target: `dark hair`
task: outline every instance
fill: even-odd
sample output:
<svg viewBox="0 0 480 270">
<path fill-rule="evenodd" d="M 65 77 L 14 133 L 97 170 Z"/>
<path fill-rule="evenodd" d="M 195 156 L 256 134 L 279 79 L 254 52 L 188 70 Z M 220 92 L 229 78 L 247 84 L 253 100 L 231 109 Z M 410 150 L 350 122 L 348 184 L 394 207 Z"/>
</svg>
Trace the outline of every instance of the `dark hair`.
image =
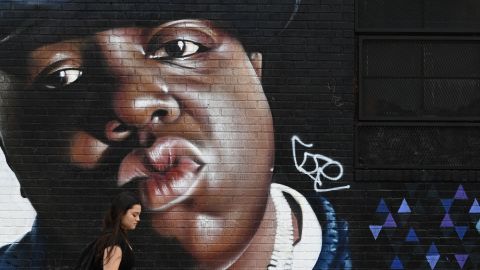
<svg viewBox="0 0 480 270">
<path fill-rule="evenodd" d="M 117 239 L 121 236 L 128 244 L 128 239 L 125 231 L 121 227 L 121 222 L 122 218 L 128 210 L 132 208 L 134 205 L 141 204 L 140 200 L 131 192 L 122 192 L 117 195 L 112 199 L 110 207 L 106 214 L 105 214 L 102 233 L 95 243 L 96 256 L 95 261 L 97 263 L 103 259 L 104 250 L 109 247 L 113 247 L 113 246 L 118 244 Z M 110 257 L 113 249 L 109 249 L 107 255 L 107 261 Z"/>
</svg>

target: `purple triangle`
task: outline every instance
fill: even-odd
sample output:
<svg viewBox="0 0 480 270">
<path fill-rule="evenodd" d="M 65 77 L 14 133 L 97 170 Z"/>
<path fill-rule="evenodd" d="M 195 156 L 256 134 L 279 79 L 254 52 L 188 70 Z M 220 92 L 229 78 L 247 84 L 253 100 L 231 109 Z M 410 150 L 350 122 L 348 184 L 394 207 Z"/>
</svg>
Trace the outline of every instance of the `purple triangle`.
<svg viewBox="0 0 480 270">
<path fill-rule="evenodd" d="M 397 226 L 397 225 L 392 215 L 393 214 L 389 214 L 386 219 L 385 224 L 384 222 L 383 227 L 388 228 L 396 228 Z"/>
<path fill-rule="evenodd" d="M 440 226 L 441 228 L 454 227 L 453 223 L 449 215 L 450 214 L 445 214 L 445 216 L 442 221 Z"/>
<path fill-rule="evenodd" d="M 455 195 L 454 199 L 465 200 L 469 198 L 467 196 L 462 185 L 460 184 Z"/>
<path fill-rule="evenodd" d="M 456 229 L 457 234 L 462 241 L 468 229 L 468 227 L 466 226 L 455 226 L 455 231 Z"/>
<path fill-rule="evenodd" d="M 470 214 L 476 214 L 480 213 L 480 206 L 476 198 L 475 199 L 469 211 Z"/>
<path fill-rule="evenodd" d="M 468 254 L 455 254 L 455 259 L 456 257 L 457 262 L 461 269 L 463 269 L 464 266 L 469 256 Z"/>
<path fill-rule="evenodd" d="M 382 226 L 380 225 L 370 225 L 369 227 L 371 232 L 372 232 L 374 239 L 376 240 L 382 228 Z"/>
<path fill-rule="evenodd" d="M 453 199 L 441 199 L 442 204 L 446 212 L 447 213 L 448 213 L 450 208 L 451 208 L 453 201 Z"/>
<path fill-rule="evenodd" d="M 407 202 L 404 198 L 398 211 L 398 213 L 411 213 L 411 210 Z"/>
<path fill-rule="evenodd" d="M 427 255 L 426 258 L 429 264 L 431 269 L 434 269 L 437 263 L 440 258 L 440 255 Z"/>
<path fill-rule="evenodd" d="M 387 205 L 386 204 L 383 198 L 380 201 L 378 206 L 377 207 L 376 212 L 379 213 L 390 213 L 390 212 Z"/>
</svg>

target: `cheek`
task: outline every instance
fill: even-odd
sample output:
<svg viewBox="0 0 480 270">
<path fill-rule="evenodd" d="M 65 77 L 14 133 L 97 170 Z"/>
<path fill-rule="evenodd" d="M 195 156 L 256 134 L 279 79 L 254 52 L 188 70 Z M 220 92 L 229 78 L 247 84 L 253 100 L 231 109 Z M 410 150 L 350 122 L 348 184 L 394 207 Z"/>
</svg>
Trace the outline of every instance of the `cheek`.
<svg viewBox="0 0 480 270">
<path fill-rule="evenodd" d="M 72 136 L 71 143 L 70 152 L 71 160 L 74 164 L 74 165 L 84 169 L 93 169 L 98 166 L 103 153 L 107 150 L 108 146 L 94 137 L 90 134 L 83 131 L 79 131 Z"/>
</svg>

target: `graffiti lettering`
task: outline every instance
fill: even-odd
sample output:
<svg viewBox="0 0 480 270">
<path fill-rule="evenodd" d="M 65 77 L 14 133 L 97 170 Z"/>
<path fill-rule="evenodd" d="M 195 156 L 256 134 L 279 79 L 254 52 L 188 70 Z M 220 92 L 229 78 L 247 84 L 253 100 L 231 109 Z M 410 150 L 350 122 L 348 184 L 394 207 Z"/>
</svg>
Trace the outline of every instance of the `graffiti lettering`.
<svg viewBox="0 0 480 270">
<path fill-rule="evenodd" d="M 321 179 L 326 179 L 332 181 L 336 181 L 340 179 L 343 175 L 343 166 L 339 162 L 327 157 L 320 154 L 313 154 L 305 151 L 303 154 L 303 159 L 299 164 L 296 153 L 297 149 L 296 144 L 298 143 L 304 147 L 309 148 L 313 147 L 313 144 L 306 144 L 302 142 L 298 136 L 294 136 L 291 138 L 293 158 L 295 165 L 298 171 L 306 175 L 314 181 L 314 190 L 317 192 L 324 192 L 345 189 L 349 189 L 350 185 L 341 186 L 332 188 L 321 188 L 323 184 Z M 339 172 L 334 175 L 329 175 L 326 171 L 327 168 L 331 168 L 336 167 Z M 307 162 L 314 162 L 314 169 L 310 170 L 306 169 L 307 165 Z"/>
</svg>

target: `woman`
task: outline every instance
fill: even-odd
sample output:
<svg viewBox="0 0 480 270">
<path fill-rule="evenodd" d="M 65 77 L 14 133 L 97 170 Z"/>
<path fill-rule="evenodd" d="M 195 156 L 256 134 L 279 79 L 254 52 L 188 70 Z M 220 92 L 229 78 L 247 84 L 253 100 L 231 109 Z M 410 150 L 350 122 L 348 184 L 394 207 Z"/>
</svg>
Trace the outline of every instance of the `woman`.
<svg viewBox="0 0 480 270">
<path fill-rule="evenodd" d="M 135 229 L 140 219 L 141 208 L 140 201 L 132 194 L 128 192 L 122 192 L 115 197 L 112 201 L 110 208 L 106 214 L 104 220 L 104 226 L 102 235 L 96 241 L 94 246 L 96 255 L 94 263 L 95 267 L 92 269 L 117 270 L 124 270 L 133 269 L 134 265 L 134 256 L 133 249 L 127 236 L 127 231 Z"/>
</svg>

